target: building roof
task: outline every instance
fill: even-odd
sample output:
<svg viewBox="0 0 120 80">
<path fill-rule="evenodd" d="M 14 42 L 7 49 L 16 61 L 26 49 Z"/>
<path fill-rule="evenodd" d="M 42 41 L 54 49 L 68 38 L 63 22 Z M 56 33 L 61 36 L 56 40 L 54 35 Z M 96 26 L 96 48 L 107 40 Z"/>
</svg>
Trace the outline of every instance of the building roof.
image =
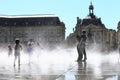
<svg viewBox="0 0 120 80">
<path fill-rule="evenodd" d="M 87 25 L 92 24 L 98 26 L 102 26 L 100 27 L 105 28 L 104 24 L 102 23 L 101 18 L 99 18 L 95 15 L 93 11 L 94 8 L 91 2 L 91 5 L 89 7 L 89 15 L 87 15 L 87 18 L 86 16 L 83 20 L 82 19 L 80 24 L 79 22 L 80 26 L 89 26 Z"/>
<path fill-rule="evenodd" d="M 90 14 L 85 18 L 83 19 L 81 25 L 87 26 L 87 25 L 91 24 L 99 26 L 104 26 L 102 23 L 100 18 L 97 18 L 94 14 Z"/>
<path fill-rule="evenodd" d="M 34 14 L 32 15 L 0 15 L 0 17 L 7 18 L 30 18 L 43 17 L 59 17 L 57 15 L 53 14 Z"/>
<path fill-rule="evenodd" d="M 0 15 L 0 25 L 5 26 L 27 26 L 25 25 L 30 26 L 36 26 L 39 25 L 37 26 L 42 25 L 61 25 L 61 22 L 63 26 L 63 24 L 59 19 L 59 17 L 53 14 L 42 14 L 40 15 Z"/>
</svg>

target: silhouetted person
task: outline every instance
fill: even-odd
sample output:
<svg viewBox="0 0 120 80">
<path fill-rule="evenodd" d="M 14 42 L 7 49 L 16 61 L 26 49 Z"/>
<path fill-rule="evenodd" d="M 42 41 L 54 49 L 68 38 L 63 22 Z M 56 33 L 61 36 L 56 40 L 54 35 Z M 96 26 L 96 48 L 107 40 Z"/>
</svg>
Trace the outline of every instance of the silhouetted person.
<svg viewBox="0 0 120 80">
<path fill-rule="evenodd" d="M 16 44 L 14 50 L 15 51 L 14 54 L 15 57 L 14 62 L 14 67 L 15 65 L 16 60 L 18 57 L 18 64 L 20 67 L 20 53 L 22 49 L 22 47 L 19 43 L 21 42 L 18 40 L 15 41 Z"/>
<path fill-rule="evenodd" d="M 33 46 L 30 42 L 27 47 L 27 52 L 29 56 L 29 65 L 31 61 L 31 57 L 33 53 Z"/>
<path fill-rule="evenodd" d="M 12 49 L 11 45 L 9 45 L 8 48 L 8 56 L 12 55 L 13 50 Z"/>
<path fill-rule="evenodd" d="M 80 36 L 78 34 L 76 37 L 78 42 L 77 47 L 78 54 L 78 58 L 77 61 L 81 61 L 82 59 L 82 53 L 80 49 Z"/>
<path fill-rule="evenodd" d="M 77 49 L 78 53 L 78 57 L 77 61 L 82 61 L 83 56 L 84 54 L 84 58 L 83 61 L 86 61 L 87 59 L 85 47 L 87 45 L 85 45 L 87 37 L 86 36 L 86 31 L 83 31 L 81 36 L 76 35 L 78 36 L 76 36 L 78 41 Z"/>
</svg>

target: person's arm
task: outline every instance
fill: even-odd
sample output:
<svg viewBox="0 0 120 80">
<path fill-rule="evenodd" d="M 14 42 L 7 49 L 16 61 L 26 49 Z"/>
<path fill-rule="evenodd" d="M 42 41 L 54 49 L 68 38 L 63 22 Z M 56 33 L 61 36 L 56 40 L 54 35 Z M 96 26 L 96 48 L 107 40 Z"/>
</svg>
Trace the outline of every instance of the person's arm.
<svg viewBox="0 0 120 80">
<path fill-rule="evenodd" d="M 22 46 L 20 44 L 20 50 L 23 50 Z"/>
<path fill-rule="evenodd" d="M 83 39 L 81 36 L 79 44 L 80 43 L 81 44 Z"/>
</svg>

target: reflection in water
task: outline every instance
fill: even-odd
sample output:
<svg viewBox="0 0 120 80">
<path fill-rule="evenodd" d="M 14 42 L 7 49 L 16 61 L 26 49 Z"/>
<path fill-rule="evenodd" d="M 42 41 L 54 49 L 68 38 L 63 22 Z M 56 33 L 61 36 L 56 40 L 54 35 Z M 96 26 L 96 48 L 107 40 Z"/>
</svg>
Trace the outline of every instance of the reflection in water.
<svg viewBox="0 0 120 80">
<path fill-rule="evenodd" d="M 86 68 L 87 62 L 78 62 L 78 74 L 81 74 L 84 75 L 82 74 L 86 75 Z"/>
<path fill-rule="evenodd" d="M 14 75 L 15 79 L 21 79 L 22 77 L 20 74 L 20 66 L 16 67 L 15 65 L 14 68 L 14 72 L 15 74 Z"/>
<path fill-rule="evenodd" d="M 20 67 L 19 65 L 17 69 L 14 65 L 14 72 L 16 73 L 20 73 Z"/>
<path fill-rule="evenodd" d="M 87 62 L 78 62 L 78 71 L 77 75 L 75 75 L 76 80 L 87 80 L 87 76 L 86 71 Z"/>
<path fill-rule="evenodd" d="M 117 53 L 117 52 L 110 53 L 106 55 L 104 55 L 99 52 L 95 52 L 95 50 L 87 50 L 87 55 L 88 57 L 87 62 L 75 62 L 75 61 L 77 58 L 77 52 L 76 48 L 72 49 L 58 49 L 54 51 L 49 51 L 45 50 L 41 52 L 38 51 L 40 50 L 35 50 L 35 51 L 32 56 L 31 60 L 31 64 L 28 64 L 29 59 L 27 54 L 24 53 L 26 52 L 22 52 L 21 57 L 21 66 L 16 66 L 14 69 L 13 65 L 14 57 L 12 56 L 8 57 L 7 52 L 5 51 L 1 52 L 0 61 L 0 79 L 2 78 L 6 79 L 10 79 L 33 80 L 109 80 L 113 79 L 118 80 L 120 79 L 119 74 L 120 76 L 120 60 L 118 64 L 118 59 L 119 57 Z M 39 53 L 39 58 L 38 56 Z"/>
</svg>

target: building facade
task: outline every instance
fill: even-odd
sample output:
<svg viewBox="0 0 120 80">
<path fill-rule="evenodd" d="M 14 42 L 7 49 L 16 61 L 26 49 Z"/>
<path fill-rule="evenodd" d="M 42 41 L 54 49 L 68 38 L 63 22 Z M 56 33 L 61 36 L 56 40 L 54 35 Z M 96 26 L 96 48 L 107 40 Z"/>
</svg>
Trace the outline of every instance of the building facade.
<svg viewBox="0 0 120 80">
<path fill-rule="evenodd" d="M 0 16 L 0 43 L 14 43 L 15 39 L 18 38 L 19 38 L 22 43 L 26 43 L 30 40 L 33 40 L 35 42 L 39 42 L 44 44 L 44 43 L 49 45 L 50 44 L 56 44 L 54 45 L 61 43 L 65 40 L 65 25 L 64 23 L 60 21 L 59 17 L 55 15 L 50 14 L 48 15 L 28 15 L 26 16 L 22 15 L 18 16 L 20 15 L 14 16 Z"/>
<path fill-rule="evenodd" d="M 119 50 L 120 48 L 120 22 L 119 20 L 118 25 L 117 30 L 118 28 L 117 35 L 117 43 Z"/>
<path fill-rule="evenodd" d="M 88 47 L 92 47 L 91 44 L 94 44 L 100 46 L 98 47 L 103 49 L 101 50 L 105 49 L 103 50 L 109 50 L 114 47 L 115 49 L 116 43 L 116 37 L 115 39 L 116 35 L 116 31 L 111 29 L 107 29 L 103 23 L 102 24 L 101 18 L 98 18 L 94 13 L 94 5 L 93 7 L 92 2 L 89 7 L 89 15 L 87 15 L 87 17 L 83 19 L 79 19 L 81 18 L 77 17 L 77 22 L 75 28 L 73 29 L 73 33 L 70 34 L 67 38 L 67 44 L 70 46 L 75 46 L 76 42 L 77 44 L 76 36 L 79 35 L 79 37 L 82 33 L 82 31 L 86 31 L 87 32 L 86 37 L 87 35 L 87 41 Z"/>
</svg>

